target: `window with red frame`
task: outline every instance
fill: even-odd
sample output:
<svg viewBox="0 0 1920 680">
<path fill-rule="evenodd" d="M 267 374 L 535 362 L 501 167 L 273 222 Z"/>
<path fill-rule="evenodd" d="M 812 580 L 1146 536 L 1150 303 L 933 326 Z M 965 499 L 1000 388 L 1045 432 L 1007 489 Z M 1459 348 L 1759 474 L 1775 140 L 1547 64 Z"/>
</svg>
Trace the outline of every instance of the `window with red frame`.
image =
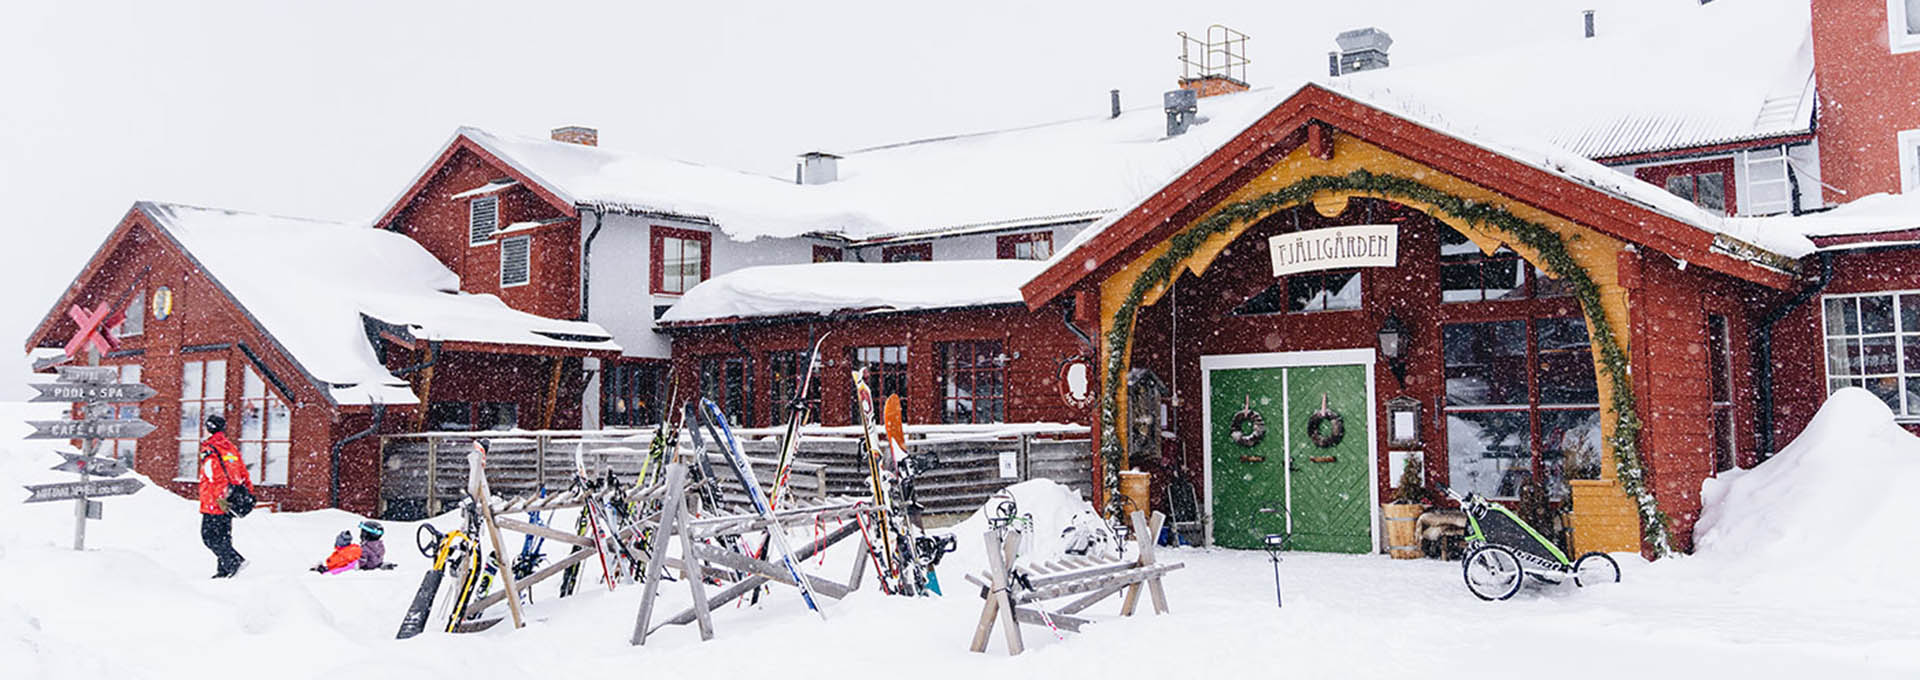
<svg viewBox="0 0 1920 680">
<path fill-rule="evenodd" d="M 1691 201 L 1701 208 L 1718 213 L 1730 215 L 1736 213 L 1733 160 L 1727 158 L 1637 168 L 1635 172 L 1637 178 L 1665 188 L 1668 192 Z"/>
<path fill-rule="evenodd" d="M 748 359 L 738 356 L 714 356 L 700 359 L 698 364 L 701 395 L 715 402 L 723 411 L 733 427 L 743 427 L 752 422 L 751 405 L 752 407 L 750 368 Z"/>
<path fill-rule="evenodd" d="M 1713 451 L 1713 470 L 1715 474 L 1732 469 L 1736 463 L 1736 447 L 1733 396 L 1733 377 L 1731 347 L 1728 316 L 1709 313 L 1707 320 L 1710 401 L 1712 413 Z"/>
<path fill-rule="evenodd" d="M 908 382 L 907 375 L 907 347 L 903 345 L 856 347 L 851 352 L 851 364 L 854 369 L 865 369 L 864 377 L 873 397 L 873 416 L 877 420 L 880 416 L 887 395 L 900 395 L 903 413 L 906 407 Z M 860 409 L 856 392 L 850 412 L 855 423 L 860 420 Z"/>
<path fill-rule="evenodd" d="M 882 259 L 884 263 L 922 261 L 929 261 L 933 260 L 931 242 L 905 245 L 887 246 L 882 249 Z"/>
<path fill-rule="evenodd" d="M 814 245 L 812 248 L 812 262 L 818 263 L 823 262 L 839 262 L 843 260 L 843 252 L 841 248 L 829 246 Z"/>
<path fill-rule="evenodd" d="M 702 231 L 653 226 L 651 232 L 652 292 L 676 295 L 681 294 L 710 277 L 711 259 L 710 245 L 711 234 Z"/>
<path fill-rule="evenodd" d="M 1005 235 L 997 237 L 997 259 L 1044 260 L 1051 257 L 1053 250 L 1052 233 L 1047 231 Z"/>
<path fill-rule="evenodd" d="M 942 423 L 1004 423 L 1005 409 L 1005 356 L 1002 342 L 995 339 L 939 343 L 936 348 L 940 363 L 938 393 L 942 401 Z"/>
</svg>

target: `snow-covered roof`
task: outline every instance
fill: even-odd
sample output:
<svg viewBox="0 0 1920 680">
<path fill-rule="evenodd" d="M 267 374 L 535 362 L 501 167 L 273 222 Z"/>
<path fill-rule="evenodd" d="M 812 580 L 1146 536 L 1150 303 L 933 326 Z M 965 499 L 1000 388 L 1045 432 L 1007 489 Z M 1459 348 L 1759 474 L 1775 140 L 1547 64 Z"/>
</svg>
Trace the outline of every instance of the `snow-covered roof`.
<svg viewBox="0 0 1920 680">
<path fill-rule="evenodd" d="M 1846 249 L 1898 244 L 1911 245 L 1915 242 L 1914 232 L 1920 229 L 1920 191 L 1901 194 L 1878 193 L 1867 195 L 1825 211 L 1796 216 L 1784 215 L 1735 219 L 1729 221 L 1749 223 L 1751 229 L 1763 231 L 1786 231 L 1803 235 L 1826 249 Z"/>
<path fill-rule="evenodd" d="M 694 286 L 658 320 L 667 324 L 691 324 L 762 317 L 822 315 L 848 311 L 902 311 L 1021 303 L 1020 286 L 1046 267 L 1043 261 L 1013 260 L 958 260 L 948 261 L 885 263 L 837 262 L 749 267 L 724 274 Z"/>
<path fill-rule="evenodd" d="M 494 296 L 459 293 L 459 278 L 414 241 L 398 234 L 359 225 L 142 201 L 135 206 L 168 235 L 282 347 L 292 360 L 340 404 L 418 404 L 406 381 L 389 373 L 369 343 L 363 315 L 405 330 L 417 339 L 591 350 L 619 351 L 608 332 L 593 323 L 549 319 L 511 309 Z"/>
<path fill-rule="evenodd" d="M 1603 21 L 1596 37 L 1543 37 L 1464 57 L 1429 63 L 1408 63 L 1346 76 L 1356 89 L 1388 90 L 1441 108 L 1498 111 L 1511 126 L 1568 151 L 1593 159 L 1811 133 L 1815 108 L 1814 65 L 1808 3 L 1803 0 L 1748 0 L 1705 4 L 1677 3 L 1659 14 L 1659 22 L 1614 30 Z"/>
</svg>

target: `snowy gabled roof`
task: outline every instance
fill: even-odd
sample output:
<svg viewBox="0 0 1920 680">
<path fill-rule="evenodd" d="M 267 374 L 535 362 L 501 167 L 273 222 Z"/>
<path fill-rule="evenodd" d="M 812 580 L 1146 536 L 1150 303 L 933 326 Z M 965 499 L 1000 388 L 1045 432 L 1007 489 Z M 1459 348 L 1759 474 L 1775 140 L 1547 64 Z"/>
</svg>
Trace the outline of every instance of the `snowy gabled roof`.
<svg viewBox="0 0 1920 680">
<path fill-rule="evenodd" d="M 1814 60 L 1808 3 L 1804 0 L 1749 0 L 1698 5 L 1680 2 L 1654 13 L 1656 23 L 1615 28 L 1604 11 L 1596 38 L 1573 35 L 1528 40 L 1507 47 L 1434 63 L 1404 63 L 1345 76 L 1356 90 L 1393 90 L 1403 97 L 1450 109 L 1472 108 L 1499 113 L 1511 127 L 1587 158 L 1606 158 L 1812 133 L 1815 110 Z"/>
<path fill-rule="evenodd" d="M 350 224 L 142 201 L 135 206 L 164 232 L 275 341 L 295 364 L 340 404 L 418 404 L 406 380 L 394 376 L 382 365 L 369 342 L 364 316 L 407 330 L 415 339 L 588 350 L 619 351 L 608 332 L 593 323 L 549 319 L 511 309 L 494 296 L 459 293 L 459 278 L 414 241 L 396 233 Z"/>
<path fill-rule="evenodd" d="M 1013 260 L 957 260 L 945 261 L 888 263 L 836 262 L 749 267 L 715 277 L 692 288 L 658 320 L 666 325 L 693 325 L 758 318 L 832 314 L 838 312 L 905 311 L 1021 303 L 1020 285 L 1046 267 L 1043 261 Z"/>
<path fill-rule="evenodd" d="M 1408 96 L 1389 88 L 1368 88 L 1369 81 L 1335 77 L 1324 83 L 1308 83 L 1293 91 L 1257 90 L 1233 96 L 1259 100 L 1262 113 L 1306 92 L 1310 88 L 1320 88 L 1354 102 L 1577 183 L 1582 184 L 1715 235 L 1717 249 L 1744 257 L 1756 254 L 1763 260 L 1800 257 L 1814 251 L 1814 244 L 1803 235 L 1787 230 L 1765 229 L 1756 221 L 1731 219 L 1696 207 L 1692 202 L 1528 133 L 1526 122 L 1509 120 L 1499 111 Z M 1114 211 L 1079 232 L 1053 255 L 1052 262 L 1062 262 L 1152 198 L 1150 193 L 1121 210 Z M 1214 148 L 1198 149 L 1188 164 L 1154 183 L 1154 187 L 1163 187 L 1204 160 Z M 1234 136 L 1245 130 L 1233 129 Z"/>
</svg>

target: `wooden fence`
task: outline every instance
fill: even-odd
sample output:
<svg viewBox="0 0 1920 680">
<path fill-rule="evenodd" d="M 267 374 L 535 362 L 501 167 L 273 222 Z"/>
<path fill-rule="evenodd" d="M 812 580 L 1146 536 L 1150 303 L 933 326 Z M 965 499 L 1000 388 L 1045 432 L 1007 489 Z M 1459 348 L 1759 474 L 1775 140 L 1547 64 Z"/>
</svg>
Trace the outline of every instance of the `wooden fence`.
<svg viewBox="0 0 1920 680">
<path fill-rule="evenodd" d="M 583 431 L 438 432 L 383 436 L 379 516 L 404 521 L 437 515 L 457 503 L 467 485 L 467 453 L 475 438 L 489 441 L 488 482 L 494 494 L 506 497 L 568 488 L 574 475 L 576 450 L 591 475 L 612 474 L 629 484 L 636 477 L 654 433 L 652 428 Z M 1051 424 L 1001 424 L 997 425 L 911 425 L 906 428 L 909 448 L 916 454 L 934 454 L 940 465 L 918 478 L 916 495 L 929 515 L 971 514 L 995 491 L 1009 484 L 1036 478 L 1051 479 L 1091 496 L 1093 473 L 1088 427 Z M 869 495 L 869 470 L 858 427 L 805 427 L 789 482 L 790 493 L 809 498 Z M 735 430 L 762 484 L 771 484 L 779 445 L 780 427 Z M 724 480 L 732 481 L 724 462 L 714 461 Z M 710 442 L 709 455 L 719 455 Z"/>
</svg>

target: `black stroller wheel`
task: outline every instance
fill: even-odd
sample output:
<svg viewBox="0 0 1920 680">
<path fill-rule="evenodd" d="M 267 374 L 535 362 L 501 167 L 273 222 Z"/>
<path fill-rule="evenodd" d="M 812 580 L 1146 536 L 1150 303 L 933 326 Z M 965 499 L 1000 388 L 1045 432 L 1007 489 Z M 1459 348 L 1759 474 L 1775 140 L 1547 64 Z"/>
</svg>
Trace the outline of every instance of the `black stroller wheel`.
<svg viewBox="0 0 1920 680">
<path fill-rule="evenodd" d="M 1511 549 L 1498 545 L 1486 545 L 1475 550 L 1462 560 L 1463 579 L 1471 592 L 1481 599 L 1489 601 L 1509 599 L 1518 592 L 1525 581 L 1525 574 L 1518 557 Z"/>
<path fill-rule="evenodd" d="M 1574 567 L 1574 580 L 1577 586 L 1583 587 L 1596 584 L 1618 583 L 1620 579 L 1620 570 L 1616 561 L 1608 554 L 1601 552 L 1589 552 L 1580 556 L 1576 561 Z"/>
</svg>

